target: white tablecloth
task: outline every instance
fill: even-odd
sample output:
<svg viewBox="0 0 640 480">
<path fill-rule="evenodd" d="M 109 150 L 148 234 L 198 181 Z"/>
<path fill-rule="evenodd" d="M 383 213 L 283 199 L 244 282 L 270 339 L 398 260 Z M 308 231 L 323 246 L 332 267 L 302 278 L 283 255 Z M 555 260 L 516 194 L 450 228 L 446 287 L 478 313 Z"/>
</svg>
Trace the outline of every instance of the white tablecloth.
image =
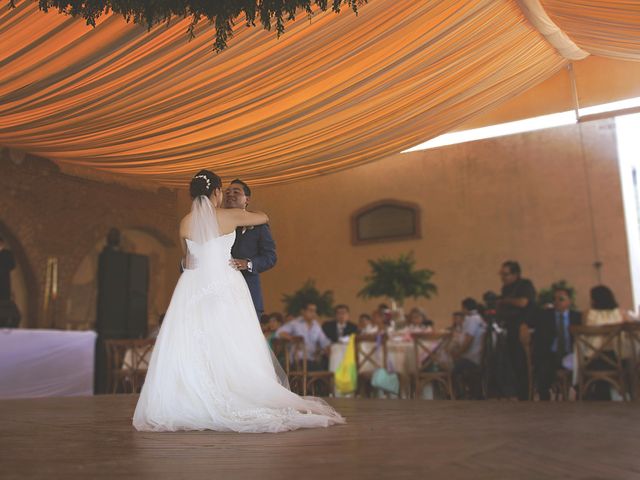
<svg viewBox="0 0 640 480">
<path fill-rule="evenodd" d="M 393 369 L 399 373 L 409 373 L 414 371 L 415 367 L 415 359 L 413 342 L 399 342 L 389 341 L 387 344 L 388 357 L 391 362 Z M 342 361 L 348 345 L 341 343 L 335 343 L 331 346 L 329 362 L 329 370 L 335 372 Z M 374 367 L 369 361 L 363 366 L 362 371 L 368 372 L 374 371 Z M 381 350 L 379 348 L 373 357 L 380 365 L 382 360 Z M 367 343 L 362 346 L 367 350 L 375 348 L 375 343 Z"/>
<path fill-rule="evenodd" d="M 387 349 L 388 359 L 391 363 L 392 369 L 398 373 L 406 375 L 410 375 L 416 371 L 416 367 L 415 350 L 413 341 L 391 339 L 387 343 Z M 331 345 L 329 364 L 329 370 L 335 372 L 340 364 L 345 354 L 347 345 L 342 343 L 335 343 Z M 361 371 L 373 371 L 374 369 L 372 364 L 368 362 Z M 374 357 L 378 363 L 381 363 L 381 351 L 379 348 Z M 370 344 L 366 343 L 364 348 L 369 349 L 375 348 L 375 342 Z M 430 347 L 434 349 L 436 342 L 430 342 Z"/>
<path fill-rule="evenodd" d="M 19 329 L 0 329 L 0 398 L 14 398 L 92 395 L 94 379 L 94 357 L 96 338 L 96 333 L 92 331 L 74 331 Z"/>
</svg>

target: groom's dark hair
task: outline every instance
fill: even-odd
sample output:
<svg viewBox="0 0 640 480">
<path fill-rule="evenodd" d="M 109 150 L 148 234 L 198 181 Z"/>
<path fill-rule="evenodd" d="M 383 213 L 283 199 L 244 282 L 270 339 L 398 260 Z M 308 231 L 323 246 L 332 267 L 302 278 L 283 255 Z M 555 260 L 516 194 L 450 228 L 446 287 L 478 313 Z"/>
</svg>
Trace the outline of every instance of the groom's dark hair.
<svg viewBox="0 0 640 480">
<path fill-rule="evenodd" d="M 251 190 L 249 186 L 246 183 L 239 179 L 235 179 L 230 183 L 233 184 L 237 184 L 241 185 L 246 196 L 249 197 L 251 196 Z"/>
</svg>

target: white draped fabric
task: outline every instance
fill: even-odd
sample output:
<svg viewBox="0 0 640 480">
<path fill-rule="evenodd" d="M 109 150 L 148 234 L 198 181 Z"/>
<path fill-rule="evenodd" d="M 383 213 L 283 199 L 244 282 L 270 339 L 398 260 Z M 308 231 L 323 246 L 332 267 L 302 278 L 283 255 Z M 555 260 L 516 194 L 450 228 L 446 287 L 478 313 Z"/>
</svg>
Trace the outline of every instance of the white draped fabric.
<svg viewBox="0 0 640 480">
<path fill-rule="evenodd" d="M 84 396 L 93 394 L 95 345 L 97 335 L 94 331 L 78 332 L 46 330 L 2 329 L 0 333 L 0 398 L 16 398 L 66 396 Z"/>
</svg>

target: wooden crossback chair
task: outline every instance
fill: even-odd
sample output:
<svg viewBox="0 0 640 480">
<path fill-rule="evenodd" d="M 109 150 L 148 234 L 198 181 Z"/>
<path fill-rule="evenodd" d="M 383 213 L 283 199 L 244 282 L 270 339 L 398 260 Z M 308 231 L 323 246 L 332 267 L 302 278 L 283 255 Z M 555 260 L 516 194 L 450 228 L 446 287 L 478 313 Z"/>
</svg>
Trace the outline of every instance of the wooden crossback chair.
<svg viewBox="0 0 640 480">
<path fill-rule="evenodd" d="M 569 400 L 572 381 L 573 372 L 562 368 L 557 370 L 556 369 L 555 379 L 551 386 L 551 391 L 554 397 L 554 400 L 558 401 L 560 400 L 565 401 Z"/>
<path fill-rule="evenodd" d="M 272 343 L 273 351 L 277 358 L 283 360 L 283 367 L 292 391 L 303 396 L 307 394 L 307 365 L 306 346 L 303 337 L 295 336 L 288 339 L 278 338 L 274 338 Z"/>
<path fill-rule="evenodd" d="M 571 326 L 570 330 L 574 338 L 576 349 L 576 358 L 578 370 L 578 389 L 579 399 L 583 400 L 593 382 L 602 381 L 607 382 L 617 390 L 626 401 L 625 377 L 621 359 L 622 343 L 622 325 L 601 325 L 599 326 Z M 613 359 L 609 352 L 615 352 Z"/>
<path fill-rule="evenodd" d="M 413 375 L 414 391 L 414 399 L 420 399 L 422 390 L 427 384 L 435 382 L 443 386 L 446 393 L 451 399 L 455 399 L 453 387 L 452 374 L 450 367 L 442 362 L 439 357 L 441 352 L 446 351 L 452 339 L 452 333 L 448 332 L 434 332 L 432 333 L 414 333 L 412 336 L 414 343 L 414 347 L 416 370 Z"/>
<path fill-rule="evenodd" d="M 273 340 L 273 351 L 277 358 L 284 358 L 284 363 L 283 367 L 288 378 L 291 390 L 300 395 L 330 395 L 334 390 L 334 373 L 328 370 L 316 371 L 309 371 L 307 363 L 307 354 L 305 342 L 303 337 L 296 336 L 289 339 L 285 339 L 277 338 Z"/>
<path fill-rule="evenodd" d="M 624 325 L 623 330 L 626 334 L 623 341 L 627 342 L 630 352 L 629 364 L 630 382 L 629 391 L 633 400 L 638 401 L 640 400 L 640 323 L 634 322 L 629 322 Z"/>
<path fill-rule="evenodd" d="M 105 341 L 105 345 L 107 356 L 107 368 L 108 392 L 113 393 L 135 393 L 139 392 L 144 382 L 149 365 L 152 351 L 155 343 L 155 339 L 111 339 Z"/>
<path fill-rule="evenodd" d="M 335 384 L 335 373 L 328 370 L 322 370 L 320 371 L 308 371 L 307 376 L 306 389 L 309 394 L 315 396 L 320 396 L 333 395 Z"/>
<path fill-rule="evenodd" d="M 371 396 L 374 391 L 371 385 L 373 374 L 378 368 L 387 368 L 387 360 L 388 356 L 387 347 L 388 336 L 385 334 L 358 334 L 355 339 L 356 359 L 356 366 L 358 378 L 358 395 Z"/>
</svg>

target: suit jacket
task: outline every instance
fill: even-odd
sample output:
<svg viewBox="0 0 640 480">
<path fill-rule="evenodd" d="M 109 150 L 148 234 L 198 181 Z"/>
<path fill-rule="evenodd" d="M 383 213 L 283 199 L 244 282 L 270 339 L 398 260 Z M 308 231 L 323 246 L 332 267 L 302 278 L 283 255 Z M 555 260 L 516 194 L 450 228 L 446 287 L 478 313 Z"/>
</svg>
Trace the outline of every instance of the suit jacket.
<svg viewBox="0 0 640 480">
<path fill-rule="evenodd" d="M 276 264 L 277 258 L 274 242 L 270 230 L 269 226 L 266 224 L 253 227 L 241 227 L 236 230 L 236 239 L 231 251 L 233 258 L 251 260 L 253 267 L 252 271 L 243 270 L 242 273 L 246 281 L 251 294 L 254 305 L 259 316 L 264 310 L 263 299 L 259 274 L 271 268 Z"/>
<path fill-rule="evenodd" d="M 556 313 L 555 309 L 547 309 L 540 312 L 535 324 L 534 343 L 534 360 L 550 357 L 552 353 L 551 349 L 554 341 L 557 337 L 556 318 Z M 581 324 L 582 319 L 581 313 L 576 311 L 570 310 L 569 315 L 570 326 Z M 570 332 L 569 335 L 570 346 L 572 350 L 574 342 Z"/>
<path fill-rule="evenodd" d="M 322 329 L 326 336 L 334 343 L 338 341 L 338 324 L 337 320 L 333 320 L 326 322 L 322 325 Z M 348 321 L 345 326 L 343 333 L 343 336 L 349 335 L 354 333 L 358 333 L 358 327 L 353 323 Z"/>
</svg>

